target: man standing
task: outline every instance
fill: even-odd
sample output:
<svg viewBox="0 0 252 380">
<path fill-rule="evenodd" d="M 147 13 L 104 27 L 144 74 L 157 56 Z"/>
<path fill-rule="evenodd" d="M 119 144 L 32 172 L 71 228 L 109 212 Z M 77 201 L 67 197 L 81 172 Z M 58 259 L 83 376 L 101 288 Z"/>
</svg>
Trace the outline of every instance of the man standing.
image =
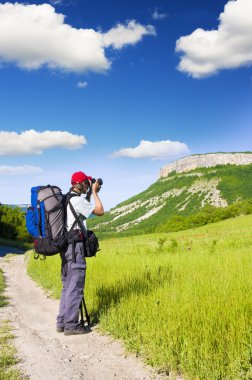
<svg viewBox="0 0 252 380">
<path fill-rule="evenodd" d="M 103 216 L 104 212 L 102 203 L 98 195 L 101 186 L 97 181 L 92 185 L 92 177 L 88 176 L 84 173 L 80 171 L 73 174 L 71 179 L 70 200 L 71 205 L 67 204 L 67 229 L 69 237 L 69 242 L 67 250 L 61 254 L 62 263 L 61 270 L 61 275 L 63 287 L 60 300 L 59 313 L 57 317 L 57 332 L 62 332 L 66 335 L 84 334 L 89 330 L 81 325 L 78 321 L 79 317 L 79 309 L 83 296 L 84 289 L 86 268 L 85 253 L 83 241 L 84 236 L 82 232 L 83 228 L 87 230 L 86 220 L 92 213 L 99 216 Z M 73 208 L 82 225 L 81 228 L 71 210 Z M 94 205 L 90 200 L 92 193 Z"/>
</svg>

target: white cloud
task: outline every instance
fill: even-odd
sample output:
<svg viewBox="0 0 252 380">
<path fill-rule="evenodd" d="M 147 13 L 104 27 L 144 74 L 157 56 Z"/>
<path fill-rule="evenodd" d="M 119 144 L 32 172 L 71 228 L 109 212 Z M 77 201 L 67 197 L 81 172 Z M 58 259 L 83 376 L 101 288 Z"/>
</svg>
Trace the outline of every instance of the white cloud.
<svg viewBox="0 0 252 380">
<path fill-rule="evenodd" d="M 49 0 L 49 1 L 52 5 L 69 6 L 75 6 L 77 4 L 78 0 Z"/>
<path fill-rule="evenodd" d="M 34 130 L 28 130 L 22 132 L 19 134 L 15 132 L 0 131 L 0 156 L 9 155 L 18 155 L 41 154 L 45 149 L 56 148 L 77 149 L 82 147 L 87 142 L 84 136 L 80 135 L 75 135 L 69 132 L 61 131 L 50 131 L 38 132 Z"/>
<path fill-rule="evenodd" d="M 84 81 L 83 83 L 83 81 L 79 81 L 77 84 L 78 89 L 79 88 L 83 88 L 87 87 L 88 83 Z"/>
<path fill-rule="evenodd" d="M 50 3 L 54 5 L 61 5 L 63 1 L 64 0 L 50 0 Z"/>
<path fill-rule="evenodd" d="M 42 172 L 42 169 L 39 167 L 30 165 L 16 166 L 12 166 L 0 165 L 0 175 L 22 176 L 24 175 L 37 174 Z"/>
<path fill-rule="evenodd" d="M 187 145 L 183 143 L 176 141 L 170 141 L 170 140 L 151 142 L 152 141 L 141 140 L 139 145 L 133 148 L 122 148 L 118 151 L 114 152 L 110 157 L 120 157 L 143 158 L 149 158 L 153 160 L 165 159 L 169 160 L 170 159 L 176 159 L 183 156 L 189 155 L 190 151 Z"/>
<path fill-rule="evenodd" d="M 159 12 L 160 11 L 156 8 L 154 12 L 152 14 L 152 18 L 155 20 L 161 20 L 168 17 L 168 14 L 167 13 L 163 13 Z"/>
<path fill-rule="evenodd" d="M 17 3 L 5 3 L 0 5 L 0 63 L 12 63 L 23 69 L 38 69 L 44 66 L 54 69 L 77 72 L 93 71 L 98 72 L 106 71 L 111 67 L 111 63 L 105 55 L 105 48 L 110 46 L 118 49 L 128 44 L 134 44 L 141 40 L 143 36 L 148 34 L 153 35 L 156 33 L 154 27 L 141 25 L 134 21 L 129 21 L 127 25 L 119 24 L 106 33 L 98 32 L 93 29 L 77 29 L 69 25 L 64 22 L 65 15 L 56 12 L 54 7 L 49 4 L 33 5 Z"/>
<path fill-rule="evenodd" d="M 193 77 L 200 78 L 214 74 L 223 69 L 232 69 L 244 66 L 250 66 L 252 63 L 252 0 L 232 0 L 226 4 L 223 12 L 219 17 L 219 26 L 217 30 L 204 30 L 200 28 L 196 29 L 191 35 L 185 36 L 177 40 L 176 45 L 176 51 L 183 54 L 178 69 L 181 71 L 187 73 Z"/>
<path fill-rule="evenodd" d="M 134 20 L 130 20 L 132 21 L 128 21 L 127 25 L 119 24 L 113 28 L 103 35 L 104 46 L 107 47 L 111 46 L 115 49 L 121 49 L 124 45 L 131 44 L 133 45 L 140 41 L 144 35 L 156 35 L 155 28 L 151 25 L 144 26 L 138 23 Z"/>
</svg>

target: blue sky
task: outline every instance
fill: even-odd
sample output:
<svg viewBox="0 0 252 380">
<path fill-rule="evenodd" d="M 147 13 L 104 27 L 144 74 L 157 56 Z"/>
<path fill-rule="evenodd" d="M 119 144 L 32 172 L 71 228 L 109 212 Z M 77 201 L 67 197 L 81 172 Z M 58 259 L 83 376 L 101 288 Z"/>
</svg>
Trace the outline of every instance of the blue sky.
<svg viewBox="0 0 252 380">
<path fill-rule="evenodd" d="M 69 189 L 71 173 L 81 170 L 94 177 L 102 177 L 104 181 L 101 197 L 107 210 L 118 203 L 143 190 L 157 179 L 161 166 L 189 154 L 223 151 L 251 151 L 252 85 L 252 0 L 217 1 L 153 0 L 120 2 L 113 0 L 107 1 L 59 0 L 53 1 L 0 2 L 0 202 L 14 204 L 29 203 L 30 187 L 49 183 L 59 185 L 65 193 Z"/>
</svg>

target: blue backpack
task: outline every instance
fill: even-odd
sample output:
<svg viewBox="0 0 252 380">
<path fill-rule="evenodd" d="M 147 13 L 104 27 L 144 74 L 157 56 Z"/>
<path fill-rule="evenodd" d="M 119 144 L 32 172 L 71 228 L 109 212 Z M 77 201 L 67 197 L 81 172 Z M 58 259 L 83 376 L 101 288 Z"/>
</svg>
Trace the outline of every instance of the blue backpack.
<svg viewBox="0 0 252 380">
<path fill-rule="evenodd" d="M 31 188 L 31 205 L 28 209 L 26 215 L 26 226 L 29 233 L 33 237 L 34 243 L 34 250 L 38 255 L 51 256 L 64 251 L 70 242 L 75 243 L 75 242 L 69 235 L 74 226 L 74 224 L 69 232 L 67 232 L 66 227 L 66 211 L 68 203 L 75 218 L 77 224 L 82 232 L 82 236 L 86 257 L 90 257 L 95 256 L 100 249 L 98 239 L 93 231 L 85 230 L 79 218 L 71 204 L 70 199 L 74 196 L 79 196 L 75 194 L 68 193 L 63 195 L 60 188 L 56 186 L 46 185 L 48 186 L 39 186 Z"/>
<path fill-rule="evenodd" d="M 50 256 L 60 252 L 66 248 L 68 240 L 65 226 L 66 212 L 66 197 L 62 193 L 60 187 L 48 185 L 46 186 L 31 187 L 31 205 L 28 209 L 26 215 L 26 226 L 28 231 L 32 236 L 34 240 L 34 249 L 37 254 L 41 254 L 45 256 Z"/>
</svg>

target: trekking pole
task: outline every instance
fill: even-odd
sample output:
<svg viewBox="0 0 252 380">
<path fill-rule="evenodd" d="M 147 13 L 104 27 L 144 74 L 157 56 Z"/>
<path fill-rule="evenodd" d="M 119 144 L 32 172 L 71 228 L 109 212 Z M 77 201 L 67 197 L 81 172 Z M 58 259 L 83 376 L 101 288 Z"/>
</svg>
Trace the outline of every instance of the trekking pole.
<svg viewBox="0 0 252 380">
<path fill-rule="evenodd" d="M 81 306 L 79 306 L 81 318 L 80 320 L 81 326 L 84 326 L 84 319 L 83 312 L 82 303 L 82 299 L 80 305 Z"/>
<path fill-rule="evenodd" d="M 90 322 L 90 316 L 89 316 L 85 301 L 84 296 L 83 297 L 82 301 L 85 312 L 86 320 L 89 326 Z"/>
<path fill-rule="evenodd" d="M 90 317 L 88 313 L 84 297 L 84 295 L 82 299 L 79 307 L 80 311 L 81 318 L 80 321 L 81 325 L 84 326 L 84 320 L 83 307 L 85 311 L 85 315 L 88 326 L 90 323 Z"/>
</svg>

